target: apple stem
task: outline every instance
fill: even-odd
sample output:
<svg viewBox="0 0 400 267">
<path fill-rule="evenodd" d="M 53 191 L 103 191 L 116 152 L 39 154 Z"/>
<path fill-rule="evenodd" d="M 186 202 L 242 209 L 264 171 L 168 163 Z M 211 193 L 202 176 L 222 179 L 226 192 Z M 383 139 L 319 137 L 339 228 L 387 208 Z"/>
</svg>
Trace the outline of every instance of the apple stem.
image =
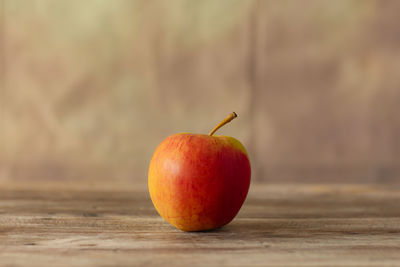
<svg viewBox="0 0 400 267">
<path fill-rule="evenodd" d="M 211 136 L 220 128 L 231 121 L 238 116 L 237 115 L 235 112 L 230 113 L 223 121 L 221 121 L 209 134 L 209 136 Z"/>
</svg>

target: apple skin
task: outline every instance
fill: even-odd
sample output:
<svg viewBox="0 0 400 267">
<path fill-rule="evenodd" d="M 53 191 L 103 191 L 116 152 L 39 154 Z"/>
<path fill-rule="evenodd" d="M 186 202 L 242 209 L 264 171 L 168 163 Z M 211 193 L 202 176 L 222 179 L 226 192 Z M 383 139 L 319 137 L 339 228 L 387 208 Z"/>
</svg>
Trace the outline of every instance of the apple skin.
<svg viewBox="0 0 400 267">
<path fill-rule="evenodd" d="M 246 198 L 250 186 L 251 168 L 247 153 L 243 145 L 234 138 L 226 136 L 212 136 L 201 134 L 192 134 L 182 133 L 167 137 L 157 148 L 150 162 L 148 177 L 148 184 L 151 199 L 158 213 L 167 221 L 182 231 L 200 231 L 213 229 L 228 224 L 237 214 Z"/>
</svg>

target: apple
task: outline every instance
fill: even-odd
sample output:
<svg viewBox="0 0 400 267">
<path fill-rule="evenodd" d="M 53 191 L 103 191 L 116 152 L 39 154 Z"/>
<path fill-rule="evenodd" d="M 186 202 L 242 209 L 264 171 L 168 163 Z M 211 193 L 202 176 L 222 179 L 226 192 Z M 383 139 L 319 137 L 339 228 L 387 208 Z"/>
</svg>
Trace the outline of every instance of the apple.
<svg viewBox="0 0 400 267">
<path fill-rule="evenodd" d="M 248 155 L 245 148 L 237 139 L 227 136 L 214 136 L 215 131 L 236 117 L 236 113 L 233 112 L 207 135 L 202 134 L 179 133 L 167 137 L 157 148 L 153 155 L 149 166 L 148 177 L 148 186 L 151 199 L 158 213 L 168 222 L 183 231 L 197 231 L 210 230 L 228 224 L 236 216 L 245 200 L 250 186 L 251 169 Z"/>
</svg>

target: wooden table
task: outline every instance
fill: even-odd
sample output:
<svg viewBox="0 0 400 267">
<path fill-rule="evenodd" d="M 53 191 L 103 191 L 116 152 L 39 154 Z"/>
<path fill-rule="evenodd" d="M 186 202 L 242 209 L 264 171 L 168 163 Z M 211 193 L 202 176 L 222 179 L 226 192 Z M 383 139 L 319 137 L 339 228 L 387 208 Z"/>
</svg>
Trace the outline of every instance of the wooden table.
<svg viewBox="0 0 400 267">
<path fill-rule="evenodd" d="M 95 184 L 82 187 L 72 184 L 60 186 L 56 184 L 48 186 L 34 184 L 21 186 L 15 183 L 0 185 L 0 266 L 195 266 L 200 265 L 213 266 L 217 265 L 234 266 L 290 266 L 294 265 L 307 266 L 349 266 L 400 266 L 400 185 L 391 184 L 383 185 L 365 184 L 361 185 L 339 184 L 252 184 L 248 198 L 236 219 L 228 225 L 215 231 L 192 233 L 181 232 L 162 220 L 155 211 L 147 193 L 146 185 L 100 186 Z"/>
</svg>

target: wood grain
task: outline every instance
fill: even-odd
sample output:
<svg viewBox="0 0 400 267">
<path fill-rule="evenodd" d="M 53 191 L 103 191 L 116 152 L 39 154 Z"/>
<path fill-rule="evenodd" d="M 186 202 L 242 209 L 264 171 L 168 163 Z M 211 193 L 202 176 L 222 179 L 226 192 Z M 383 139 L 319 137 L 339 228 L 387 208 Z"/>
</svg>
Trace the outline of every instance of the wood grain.
<svg viewBox="0 0 400 267">
<path fill-rule="evenodd" d="M 275 185 L 260 184 L 252 186 L 248 199 L 236 219 L 230 224 L 215 231 L 192 233 L 185 233 L 177 230 L 162 220 L 156 213 L 148 196 L 145 185 L 122 187 L 49 187 L 34 185 L 30 188 L 22 186 L 3 186 L 0 190 L 0 266 L 7 266 L 196 266 L 200 265 L 243 266 L 382 266 L 400 265 L 400 185 L 351 185 L 347 184 L 327 185 L 310 184 L 306 185 L 287 184 Z"/>
</svg>

